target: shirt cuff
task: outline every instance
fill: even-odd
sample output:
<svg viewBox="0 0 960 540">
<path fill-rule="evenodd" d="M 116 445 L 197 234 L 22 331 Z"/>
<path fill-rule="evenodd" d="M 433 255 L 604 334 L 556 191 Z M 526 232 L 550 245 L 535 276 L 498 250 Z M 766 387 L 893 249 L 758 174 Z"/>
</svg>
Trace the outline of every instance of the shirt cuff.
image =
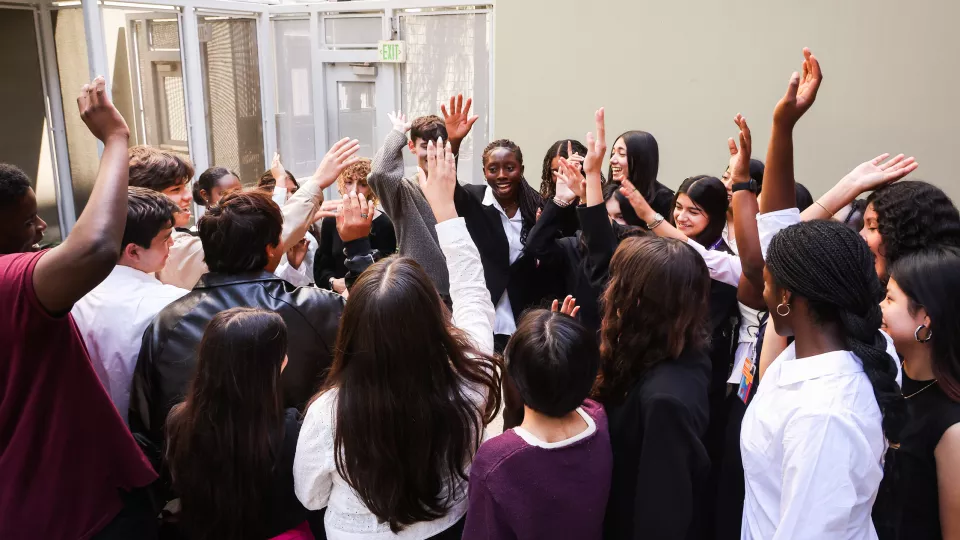
<svg viewBox="0 0 960 540">
<path fill-rule="evenodd" d="M 458 217 L 459 218 L 450 219 L 437 224 L 435 227 L 437 234 L 439 245 L 448 245 L 470 236 L 466 226 L 464 218 Z"/>
<path fill-rule="evenodd" d="M 344 243 L 344 252 L 346 257 L 349 258 L 360 255 L 364 255 L 370 253 L 373 249 L 371 245 L 369 237 L 363 237 Z"/>
</svg>

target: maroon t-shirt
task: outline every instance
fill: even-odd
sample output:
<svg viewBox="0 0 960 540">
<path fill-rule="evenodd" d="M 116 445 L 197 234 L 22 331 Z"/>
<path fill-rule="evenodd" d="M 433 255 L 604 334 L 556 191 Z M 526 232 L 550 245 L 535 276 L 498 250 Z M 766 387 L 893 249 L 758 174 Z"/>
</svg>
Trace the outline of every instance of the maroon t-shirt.
<svg viewBox="0 0 960 540">
<path fill-rule="evenodd" d="M 61 539 L 87 539 L 101 529 L 121 510 L 120 491 L 148 485 L 157 476 L 135 442 L 96 375 L 79 332 L 71 316 L 50 316 L 38 301 L 33 285 L 33 274 L 36 264 L 46 252 L 0 255 L 0 538 L 7 540 L 26 538 Z"/>
</svg>

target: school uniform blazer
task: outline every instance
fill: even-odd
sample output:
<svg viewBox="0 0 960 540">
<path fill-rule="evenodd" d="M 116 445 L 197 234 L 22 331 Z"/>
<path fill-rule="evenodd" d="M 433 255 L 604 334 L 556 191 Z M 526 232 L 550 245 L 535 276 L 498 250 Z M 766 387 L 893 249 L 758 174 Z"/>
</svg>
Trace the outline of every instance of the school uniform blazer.
<svg viewBox="0 0 960 540">
<path fill-rule="evenodd" d="M 516 321 L 523 311 L 542 296 L 538 284 L 536 259 L 525 252 L 511 265 L 509 258 L 509 245 L 499 212 L 495 207 L 482 204 L 487 185 L 459 185 L 455 187 L 454 200 L 458 215 L 464 218 L 469 232 L 479 251 L 483 265 L 486 286 L 490 293 L 492 302 L 496 305 L 506 289 Z"/>
</svg>

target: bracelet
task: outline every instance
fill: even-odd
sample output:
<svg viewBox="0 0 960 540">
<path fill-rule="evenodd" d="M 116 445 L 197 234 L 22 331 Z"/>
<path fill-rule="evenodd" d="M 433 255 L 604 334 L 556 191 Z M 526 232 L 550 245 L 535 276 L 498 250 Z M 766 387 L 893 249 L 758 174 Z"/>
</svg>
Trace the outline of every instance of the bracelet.
<svg viewBox="0 0 960 540">
<path fill-rule="evenodd" d="M 570 206 L 573 202 L 565 202 L 555 197 L 553 201 L 555 205 L 561 208 L 565 208 Z"/>
<path fill-rule="evenodd" d="M 826 211 L 828 215 L 832 216 L 835 213 L 830 212 L 823 204 L 818 201 L 815 201 L 815 205 L 816 204 L 821 207 L 824 211 Z"/>
</svg>

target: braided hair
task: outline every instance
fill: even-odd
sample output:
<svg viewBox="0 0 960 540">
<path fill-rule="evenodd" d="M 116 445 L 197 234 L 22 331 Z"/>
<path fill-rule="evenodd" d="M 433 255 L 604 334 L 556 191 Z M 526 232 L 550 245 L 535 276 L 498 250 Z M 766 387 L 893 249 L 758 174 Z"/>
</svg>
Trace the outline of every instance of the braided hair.
<svg viewBox="0 0 960 540">
<path fill-rule="evenodd" d="M 843 330 L 846 348 L 858 357 L 870 382 L 883 417 L 883 432 L 890 443 L 898 443 L 906 418 L 905 402 L 896 381 L 897 371 L 896 365 L 886 351 L 887 342 L 879 330 L 883 318 L 879 305 L 884 293 L 874 269 L 874 257 L 859 235 L 841 223 L 827 220 L 818 220 L 793 225 L 783 230 L 772 239 L 766 261 L 767 268 L 777 285 L 806 299 L 815 321 L 820 323 L 837 322 Z"/>
<path fill-rule="evenodd" d="M 579 141 L 570 139 L 558 140 L 550 146 L 543 160 L 541 182 L 539 193 L 544 201 L 550 200 L 554 198 L 556 194 L 556 183 L 551 166 L 553 159 L 557 157 L 569 158 L 567 147 L 569 143 L 572 148 L 573 152 L 585 158 L 587 154 L 587 148 Z"/>
<path fill-rule="evenodd" d="M 521 233 L 521 243 L 525 245 L 527 235 L 535 223 L 537 211 L 543 206 L 543 198 L 522 176 L 518 196 L 519 209 L 523 222 Z M 518 145 L 509 139 L 498 139 L 487 145 L 482 154 L 482 160 L 485 165 L 491 152 L 498 148 L 504 148 L 512 152 L 522 168 L 523 158 L 522 153 Z"/>
</svg>

